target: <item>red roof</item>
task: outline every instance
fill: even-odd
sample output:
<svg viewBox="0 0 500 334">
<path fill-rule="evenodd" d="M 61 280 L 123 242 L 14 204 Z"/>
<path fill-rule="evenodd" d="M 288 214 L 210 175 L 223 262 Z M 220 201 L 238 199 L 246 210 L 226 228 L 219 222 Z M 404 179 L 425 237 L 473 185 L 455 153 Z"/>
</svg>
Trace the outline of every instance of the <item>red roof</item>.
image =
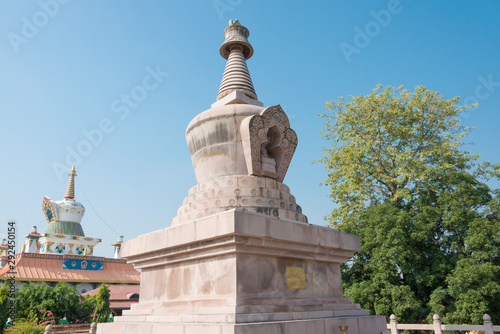
<svg viewBox="0 0 500 334">
<path fill-rule="evenodd" d="M 128 299 L 134 294 L 139 294 L 139 285 L 135 284 L 131 285 L 132 284 L 120 284 L 118 285 L 112 285 L 108 286 L 108 287 L 110 291 L 110 300 Z M 85 297 L 89 295 L 96 295 L 98 292 L 99 288 L 83 293 L 82 296 Z"/>
<path fill-rule="evenodd" d="M 15 278 L 19 281 L 56 281 L 79 282 L 112 283 L 139 283 L 140 279 L 140 273 L 133 266 L 122 259 L 111 259 L 102 257 L 69 255 L 53 255 L 30 253 L 20 253 L 16 255 L 15 264 Z M 63 269 L 63 260 L 69 259 L 95 261 L 99 261 L 103 263 L 103 270 L 85 270 Z M 9 264 L 7 263 L 0 271 L 0 280 L 4 280 L 10 277 Z"/>
<path fill-rule="evenodd" d="M 118 284 L 120 285 L 109 285 L 108 287 L 110 291 L 110 309 L 130 309 L 130 304 L 138 302 L 138 299 L 140 286 L 136 284 L 132 285 Z M 99 288 L 83 293 L 82 296 L 85 297 L 89 295 L 97 295 Z"/>
<path fill-rule="evenodd" d="M 24 237 L 33 237 L 38 238 L 42 237 L 42 235 L 36 232 L 30 232 L 29 234 Z"/>
</svg>

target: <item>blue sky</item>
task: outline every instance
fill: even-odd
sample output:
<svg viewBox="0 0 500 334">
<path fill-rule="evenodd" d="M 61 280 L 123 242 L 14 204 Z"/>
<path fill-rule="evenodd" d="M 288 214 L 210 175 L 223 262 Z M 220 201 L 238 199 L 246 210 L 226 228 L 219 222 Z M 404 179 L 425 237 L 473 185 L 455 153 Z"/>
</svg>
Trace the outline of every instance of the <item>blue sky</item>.
<svg viewBox="0 0 500 334">
<path fill-rule="evenodd" d="M 299 138 L 299 144 L 285 180 L 311 223 L 322 224 L 333 205 L 328 197 L 329 189 L 318 184 L 326 178 L 322 165 L 310 163 L 321 157 L 325 144 L 319 133 L 325 122 L 316 115 L 326 112 L 324 103 L 339 96 L 367 94 L 379 83 L 410 88 L 422 84 L 450 98 L 458 95 L 468 102 L 477 102 L 481 104 L 461 121 L 477 128 L 467 139 L 475 144 L 467 149 L 493 162 L 499 162 L 500 88 L 500 1 L 319 1 L 303 2 L 246 0 L 170 1 L 98 1 L 52 0 L 30 1 L 0 0 L 0 197 L 0 238 L 6 237 L 8 220 L 15 219 L 18 224 L 18 244 L 35 224 L 41 232 L 47 227 L 41 209 L 43 195 L 59 201 L 64 195 L 69 167 L 63 174 L 59 169 L 74 162 L 77 170 L 76 198 L 88 209 L 82 223 L 86 235 L 103 239 L 95 255 L 112 256 L 112 244 L 120 234 L 128 239 L 169 226 L 188 191 L 196 182 L 184 135 L 189 121 L 215 101 L 225 62 L 218 52 L 229 19 L 237 19 L 250 30 L 250 40 L 255 52 L 248 65 L 259 100 L 266 106 L 281 104 Z M 134 92 L 150 72 L 157 72 L 157 81 L 150 81 L 139 102 L 125 109 L 120 97 Z M 71 150 L 83 152 L 77 159 Z"/>
</svg>

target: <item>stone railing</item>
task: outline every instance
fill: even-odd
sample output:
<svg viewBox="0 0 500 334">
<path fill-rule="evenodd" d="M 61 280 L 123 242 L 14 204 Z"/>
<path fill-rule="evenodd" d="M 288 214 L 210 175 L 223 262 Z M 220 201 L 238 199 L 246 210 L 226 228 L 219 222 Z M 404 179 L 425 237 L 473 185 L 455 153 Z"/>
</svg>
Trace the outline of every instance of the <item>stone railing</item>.
<svg viewBox="0 0 500 334">
<path fill-rule="evenodd" d="M 90 329 L 86 330 L 82 330 L 74 329 L 76 328 L 71 329 L 71 333 L 83 333 L 96 334 L 97 330 L 97 324 L 95 323 L 93 323 L 90 325 Z M 52 328 L 52 325 L 48 324 L 45 329 L 44 334 L 50 334 L 59 332 L 62 333 L 66 333 L 66 329 L 63 331 L 57 331 Z"/>
<path fill-rule="evenodd" d="M 399 334 L 399 330 L 425 330 L 434 331 L 435 334 L 441 334 L 445 331 L 478 331 L 485 332 L 485 334 L 493 334 L 500 331 L 500 326 L 493 326 L 490 316 L 486 314 L 483 316 L 484 324 L 482 325 L 446 325 L 442 324 L 440 317 L 436 313 L 433 317 L 433 324 L 398 324 L 397 320 L 394 314 L 390 316 L 390 322 L 386 327 L 391 331 L 386 331 L 382 334 Z"/>
</svg>

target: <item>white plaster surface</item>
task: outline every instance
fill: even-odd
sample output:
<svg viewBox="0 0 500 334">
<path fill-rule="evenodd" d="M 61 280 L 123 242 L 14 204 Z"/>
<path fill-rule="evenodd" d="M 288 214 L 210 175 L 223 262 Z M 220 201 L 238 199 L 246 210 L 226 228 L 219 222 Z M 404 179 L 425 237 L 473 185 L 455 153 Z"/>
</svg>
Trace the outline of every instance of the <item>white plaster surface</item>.
<svg viewBox="0 0 500 334">
<path fill-rule="evenodd" d="M 81 223 L 81 221 L 85 212 L 85 208 L 82 204 L 71 199 L 66 199 L 58 201 L 53 201 L 55 208 L 57 212 L 57 219 L 60 221 L 66 221 L 78 223 Z"/>
</svg>

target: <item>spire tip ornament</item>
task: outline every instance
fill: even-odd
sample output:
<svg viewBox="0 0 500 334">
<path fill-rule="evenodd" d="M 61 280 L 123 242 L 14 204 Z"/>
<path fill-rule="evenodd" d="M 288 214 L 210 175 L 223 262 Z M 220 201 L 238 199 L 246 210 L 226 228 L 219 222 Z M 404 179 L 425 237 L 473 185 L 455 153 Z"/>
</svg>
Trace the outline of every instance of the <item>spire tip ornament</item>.
<svg viewBox="0 0 500 334">
<path fill-rule="evenodd" d="M 220 54 L 224 59 L 228 59 L 231 50 L 234 46 L 238 46 L 242 49 L 245 60 L 250 58 L 253 54 L 253 48 L 248 41 L 249 34 L 249 30 L 245 27 L 241 25 L 237 19 L 235 20 L 229 20 L 229 25 L 225 28 L 224 33 L 225 39 L 224 43 L 220 46 Z"/>
<path fill-rule="evenodd" d="M 71 199 L 73 200 L 75 196 L 74 185 L 74 177 L 77 175 L 76 172 L 74 164 L 68 175 L 70 176 L 67 187 L 66 192 L 64 198 L 67 199 Z"/>
<path fill-rule="evenodd" d="M 233 21 L 229 20 L 229 26 L 224 29 L 225 40 L 220 49 L 220 54 L 227 62 L 217 97 L 218 101 L 234 91 L 242 93 L 252 99 L 257 100 L 257 96 L 245 61 L 253 55 L 253 48 L 248 41 L 249 30 L 240 24 L 238 20 Z"/>
</svg>

